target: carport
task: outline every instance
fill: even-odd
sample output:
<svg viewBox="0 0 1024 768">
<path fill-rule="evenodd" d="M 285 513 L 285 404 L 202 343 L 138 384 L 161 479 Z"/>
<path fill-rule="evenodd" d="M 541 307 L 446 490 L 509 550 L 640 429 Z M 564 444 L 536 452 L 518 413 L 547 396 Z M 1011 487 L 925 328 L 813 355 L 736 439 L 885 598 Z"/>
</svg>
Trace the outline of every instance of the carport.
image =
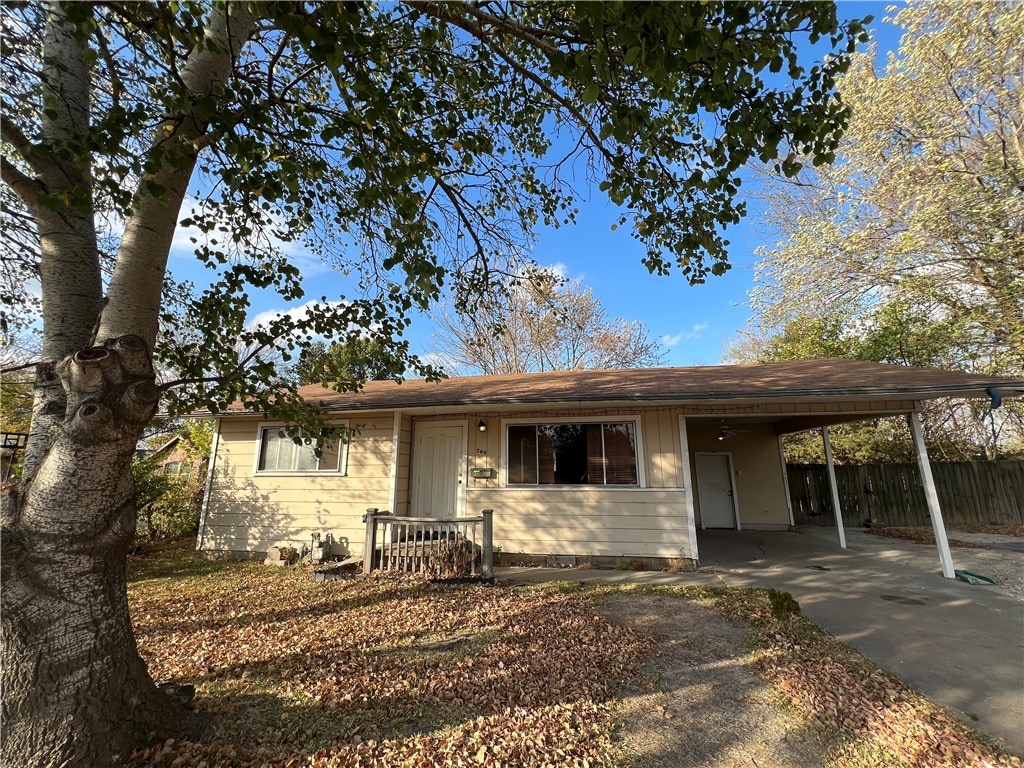
<svg viewBox="0 0 1024 768">
<path fill-rule="evenodd" d="M 1000 407 L 1003 395 L 1020 395 L 1021 387 L 1007 387 L 1001 391 L 991 388 L 966 387 L 955 378 L 959 375 L 952 373 L 947 381 L 935 381 L 930 388 L 914 392 L 913 409 L 901 414 L 890 411 L 847 413 L 837 413 L 831 409 L 819 415 L 803 415 L 795 417 L 767 416 L 754 421 L 750 418 L 712 421 L 688 417 L 687 424 L 715 423 L 720 431 L 718 440 L 723 441 L 745 427 L 770 422 L 778 440 L 779 459 L 782 469 L 790 528 L 795 525 L 782 441 L 784 436 L 813 429 L 820 432 L 823 445 L 831 503 L 835 521 L 835 545 L 842 550 L 848 549 L 846 528 L 836 477 L 829 428 L 836 425 L 883 418 L 905 418 L 914 444 L 917 463 L 936 546 L 941 571 L 944 578 L 955 579 L 955 569 L 925 440 L 920 408 L 923 401 L 944 398 L 986 397 L 990 399 L 992 411 Z M 701 565 L 707 564 L 709 556 L 713 559 L 740 557 L 749 552 L 745 542 L 759 540 L 756 536 L 744 538 L 737 502 L 736 530 L 727 532 L 708 530 L 703 517 L 697 531 L 697 558 Z M 821 394 L 830 397 L 843 396 L 854 402 L 865 397 L 863 393 L 823 388 Z M 692 508 L 694 492 L 692 481 L 687 483 Z M 876 390 L 870 397 L 877 399 L 879 394 Z M 730 545 L 737 547 L 735 552 L 728 551 Z"/>
</svg>

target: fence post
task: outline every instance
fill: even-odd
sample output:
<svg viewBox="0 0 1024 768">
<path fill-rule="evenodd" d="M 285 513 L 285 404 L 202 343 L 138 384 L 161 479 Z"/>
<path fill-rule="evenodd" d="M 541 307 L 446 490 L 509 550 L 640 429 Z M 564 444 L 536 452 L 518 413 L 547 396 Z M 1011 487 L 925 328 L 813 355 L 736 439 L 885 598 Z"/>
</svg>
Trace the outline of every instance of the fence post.
<svg viewBox="0 0 1024 768">
<path fill-rule="evenodd" d="M 368 508 L 364 517 L 366 527 L 364 547 L 363 574 L 366 575 L 371 573 L 373 569 L 376 552 L 376 527 L 375 516 L 379 508 Z"/>
<path fill-rule="evenodd" d="M 481 568 L 483 578 L 490 579 L 494 577 L 493 560 L 493 509 L 482 509 L 483 525 L 482 560 Z"/>
</svg>

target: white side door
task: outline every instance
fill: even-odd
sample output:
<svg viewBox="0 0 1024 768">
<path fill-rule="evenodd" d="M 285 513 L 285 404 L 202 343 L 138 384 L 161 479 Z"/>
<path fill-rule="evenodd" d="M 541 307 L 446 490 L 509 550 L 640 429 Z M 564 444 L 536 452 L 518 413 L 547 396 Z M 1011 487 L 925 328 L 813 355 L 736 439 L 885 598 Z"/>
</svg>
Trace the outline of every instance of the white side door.
<svg viewBox="0 0 1024 768">
<path fill-rule="evenodd" d="M 466 467 L 466 426 L 464 422 L 423 422 L 415 425 L 412 461 L 412 480 L 410 517 L 425 517 L 454 518 L 463 514 L 463 509 Z"/>
<path fill-rule="evenodd" d="M 732 480 L 731 457 L 728 453 L 697 453 L 695 457 L 696 469 L 696 480 L 702 529 L 712 528 L 738 529 L 738 515 L 734 488 Z"/>
</svg>

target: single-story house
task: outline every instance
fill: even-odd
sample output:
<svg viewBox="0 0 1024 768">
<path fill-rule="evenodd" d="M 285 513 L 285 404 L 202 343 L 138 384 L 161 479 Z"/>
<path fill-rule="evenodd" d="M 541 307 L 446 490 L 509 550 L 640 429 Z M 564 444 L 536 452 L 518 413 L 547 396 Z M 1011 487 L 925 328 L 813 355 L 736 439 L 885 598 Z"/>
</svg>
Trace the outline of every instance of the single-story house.
<svg viewBox="0 0 1024 768">
<path fill-rule="evenodd" d="M 505 557 L 575 556 L 596 562 L 643 561 L 649 564 L 699 560 L 697 528 L 784 530 L 793 525 L 780 436 L 809 429 L 821 429 L 828 449 L 827 426 L 844 422 L 902 416 L 909 417 L 928 491 L 931 475 L 917 414 L 923 400 L 948 397 L 1002 398 L 1024 393 L 1024 380 L 856 361 L 831 359 L 763 364 L 560 372 L 450 378 L 439 381 L 369 381 L 360 392 L 339 392 L 317 385 L 302 388 L 304 399 L 320 404 L 332 422 L 355 430 L 350 440 L 329 445 L 320 456 L 280 434 L 281 424 L 236 407 L 218 414 L 197 548 L 207 552 L 252 556 L 284 543 L 299 548 L 315 534 L 332 534 L 335 555 L 362 554 L 365 510 L 375 508 L 400 516 L 452 518 L 493 510 L 493 546 Z M 929 494 L 933 522 L 942 523 L 937 498 Z"/>
</svg>

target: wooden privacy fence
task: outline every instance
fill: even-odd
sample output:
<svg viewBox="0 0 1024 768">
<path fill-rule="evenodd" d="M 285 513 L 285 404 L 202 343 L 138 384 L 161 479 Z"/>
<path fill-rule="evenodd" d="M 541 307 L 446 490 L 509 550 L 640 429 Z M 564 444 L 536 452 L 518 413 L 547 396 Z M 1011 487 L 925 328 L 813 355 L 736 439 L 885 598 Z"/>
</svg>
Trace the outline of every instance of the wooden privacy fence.
<svg viewBox="0 0 1024 768">
<path fill-rule="evenodd" d="M 1024 461 L 995 461 L 982 462 L 932 463 L 931 467 L 944 520 L 947 525 L 1024 523 Z M 931 525 L 918 464 L 836 465 L 836 481 L 845 524 L 852 527 L 861 527 L 868 518 L 891 526 Z M 833 525 L 834 517 L 825 465 L 807 465 L 789 464 L 787 470 L 795 524 Z"/>
<path fill-rule="evenodd" d="M 365 516 L 366 534 L 363 567 L 364 575 L 377 570 L 420 574 L 439 579 L 472 578 L 493 579 L 492 509 L 483 510 L 480 516 L 448 519 L 397 516 L 369 508 Z"/>
</svg>

